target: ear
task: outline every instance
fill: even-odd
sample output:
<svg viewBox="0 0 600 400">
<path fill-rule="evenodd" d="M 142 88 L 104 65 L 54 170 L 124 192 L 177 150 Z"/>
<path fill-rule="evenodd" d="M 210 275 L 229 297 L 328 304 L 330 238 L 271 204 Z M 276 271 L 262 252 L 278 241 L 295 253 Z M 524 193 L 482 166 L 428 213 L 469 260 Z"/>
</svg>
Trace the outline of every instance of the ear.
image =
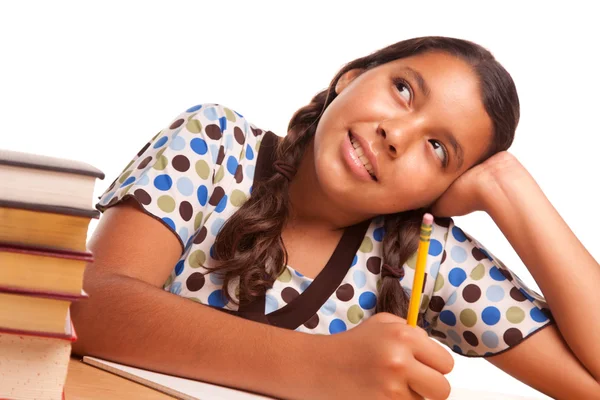
<svg viewBox="0 0 600 400">
<path fill-rule="evenodd" d="M 345 72 L 338 80 L 336 84 L 335 89 L 336 94 L 340 94 L 354 79 L 361 75 L 364 70 L 363 68 L 355 68 Z"/>
</svg>

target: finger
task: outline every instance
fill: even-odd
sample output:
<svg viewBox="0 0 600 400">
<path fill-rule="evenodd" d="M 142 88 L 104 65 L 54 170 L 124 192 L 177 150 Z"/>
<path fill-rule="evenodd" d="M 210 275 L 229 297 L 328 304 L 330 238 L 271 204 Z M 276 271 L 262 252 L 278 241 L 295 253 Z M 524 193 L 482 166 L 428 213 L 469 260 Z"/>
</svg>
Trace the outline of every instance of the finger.
<svg viewBox="0 0 600 400">
<path fill-rule="evenodd" d="M 421 363 L 437 371 L 442 374 L 446 374 L 452 371 L 454 364 L 454 360 L 451 354 L 441 345 L 434 340 L 428 337 L 426 333 L 415 333 L 415 340 L 418 344 L 412 346 L 415 359 Z"/>
<path fill-rule="evenodd" d="M 422 363 L 416 362 L 411 367 L 407 375 L 407 383 L 410 388 L 419 395 L 432 400 L 447 399 L 450 394 L 451 387 L 447 379 L 439 372 Z"/>
</svg>

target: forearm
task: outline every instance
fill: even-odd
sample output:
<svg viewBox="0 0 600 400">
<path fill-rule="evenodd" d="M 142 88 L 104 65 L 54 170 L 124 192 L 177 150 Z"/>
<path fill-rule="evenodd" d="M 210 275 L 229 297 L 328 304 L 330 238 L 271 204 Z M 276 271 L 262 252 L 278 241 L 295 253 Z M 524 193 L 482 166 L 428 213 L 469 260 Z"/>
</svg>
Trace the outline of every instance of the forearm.
<svg viewBox="0 0 600 400">
<path fill-rule="evenodd" d="M 562 335 L 573 352 L 592 375 L 600 382 L 600 343 L 597 339 L 600 335 L 600 313 L 593 312 L 594 304 L 600 304 L 600 266 L 576 237 L 546 197 L 531 175 L 524 168 L 519 173 L 504 175 L 496 180 L 496 190 L 489 191 L 486 197 L 486 210 L 509 241 L 529 270 L 540 287 L 548 303 Z"/>
<path fill-rule="evenodd" d="M 238 318 L 171 294 L 145 283 L 128 277 L 111 275 L 100 275 L 89 272 L 86 276 L 85 290 L 90 294 L 90 298 L 72 306 L 71 312 L 79 339 L 73 346 L 76 354 L 97 356 L 123 363 L 161 372 L 282 397 L 305 397 L 310 381 L 316 379 L 318 357 L 310 357 L 313 344 L 319 337 L 281 329 Z"/>
</svg>

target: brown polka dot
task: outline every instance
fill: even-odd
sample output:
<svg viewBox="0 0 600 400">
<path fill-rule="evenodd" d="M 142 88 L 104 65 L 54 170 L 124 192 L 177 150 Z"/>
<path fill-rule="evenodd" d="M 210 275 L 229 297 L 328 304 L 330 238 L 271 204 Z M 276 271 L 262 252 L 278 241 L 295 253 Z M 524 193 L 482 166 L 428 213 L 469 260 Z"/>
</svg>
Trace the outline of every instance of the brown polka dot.
<svg viewBox="0 0 600 400">
<path fill-rule="evenodd" d="M 146 143 L 144 147 L 141 149 L 140 150 L 137 154 L 138 158 L 140 156 L 147 150 L 151 143 L 149 142 L 147 143 Z"/>
<path fill-rule="evenodd" d="M 299 296 L 299 295 L 298 291 L 291 287 L 286 287 L 286 288 L 282 290 L 281 295 L 283 300 L 287 303 L 289 303 Z"/>
<path fill-rule="evenodd" d="M 381 258 L 379 257 L 370 257 L 367 261 L 367 263 L 366 263 L 368 271 L 376 275 L 380 275 L 381 265 Z"/>
<path fill-rule="evenodd" d="M 187 289 L 190 291 L 197 291 L 201 289 L 204 285 L 205 283 L 205 277 L 202 273 L 198 272 L 194 272 L 187 278 L 186 283 Z"/>
<path fill-rule="evenodd" d="M 501 268 L 498 268 L 500 272 L 508 281 L 512 281 L 513 279 L 513 278 L 509 271 L 506 270 Z"/>
<path fill-rule="evenodd" d="M 170 129 L 175 129 L 181 126 L 185 121 L 184 119 L 179 119 L 174 122 L 173 122 L 169 128 Z"/>
<path fill-rule="evenodd" d="M 504 332 L 503 338 L 507 345 L 512 346 L 513 346 L 519 343 L 523 338 L 523 336 L 520 330 L 516 328 L 511 328 Z"/>
<path fill-rule="evenodd" d="M 342 301 L 348 301 L 352 299 L 354 295 L 354 289 L 352 285 L 350 284 L 346 284 L 342 285 L 337 289 L 336 294 L 337 298 Z"/>
<path fill-rule="evenodd" d="M 222 136 L 222 132 L 219 126 L 215 124 L 211 124 L 211 125 L 206 126 L 205 131 L 207 135 L 210 139 L 217 140 L 221 138 Z"/>
<path fill-rule="evenodd" d="M 186 156 L 182 155 L 178 155 L 173 158 L 172 163 L 173 167 L 178 171 L 183 172 L 187 171 L 190 167 L 190 162 L 188 158 Z"/>
<path fill-rule="evenodd" d="M 217 206 L 225 194 L 225 192 L 223 188 L 219 186 L 218 186 L 214 188 L 213 193 L 210 198 L 209 200 L 209 204 L 215 206 Z"/>
<path fill-rule="evenodd" d="M 435 219 L 435 223 L 440 226 L 448 228 L 450 225 L 450 223 L 451 219 L 446 217 L 436 217 Z"/>
<path fill-rule="evenodd" d="M 478 261 L 480 261 L 488 257 L 478 248 L 477 247 L 473 247 L 472 252 L 473 257 Z"/>
<path fill-rule="evenodd" d="M 510 290 L 510 296 L 515 300 L 521 302 L 526 300 L 526 298 L 523 294 L 518 288 L 514 287 Z"/>
<path fill-rule="evenodd" d="M 134 197 L 142 204 L 144 205 L 148 205 L 150 204 L 152 199 L 151 197 L 145 190 L 141 189 L 137 189 L 134 193 Z"/>
<path fill-rule="evenodd" d="M 443 250 L 442 258 L 440 263 L 443 264 L 447 256 L 446 250 Z"/>
<path fill-rule="evenodd" d="M 440 339 L 445 339 L 447 338 L 446 334 L 440 331 L 438 331 L 434 329 L 431 330 L 431 335 L 435 337 L 442 338 Z"/>
<path fill-rule="evenodd" d="M 225 151 L 224 146 L 220 146 L 219 151 L 216 162 L 217 165 L 221 165 L 224 159 L 225 155 Z"/>
<path fill-rule="evenodd" d="M 465 331 L 463 334 L 463 337 L 467 343 L 474 347 L 478 346 L 479 342 L 477 337 L 473 332 L 469 331 Z"/>
<path fill-rule="evenodd" d="M 543 307 L 545 308 L 540 308 L 541 312 L 550 320 L 554 320 L 550 309 Z"/>
<path fill-rule="evenodd" d="M 245 140 L 245 137 L 243 132 L 240 128 L 236 126 L 234 129 L 234 136 L 236 140 L 239 144 L 244 144 Z"/>
<path fill-rule="evenodd" d="M 242 165 L 238 164 L 238 166 L 234 175 L 235 180 L 237 183 L 241 183 L 243 179 L 243 176 Z"/>
<path fill-rule="evenodd" d="M 251 130 L 254 136 L 256 137 L 260 136 L 263 132 L 259 129 L 251 127 Z"/>
<path fill-rule="evenodd" d="M 429 309 L 430 309 L 435 312 L 441 312 L 444 306 L 445 306 L 445 302 L 443 298 L 440 296 L 433 296 L 430 301 L 429 304 Z"/>
<path fill-rule="evenodd" d="M 304 326 L 309 329 L 313 329 L 317 327 L 319 323 L 319 318 L 317 314 L 314 314 L 308 321 L 304 323 Z"/>
<path fill-rule="evenodd" d="M 152 156 L 147 156 L 149 157 L 144 158 L 140 164 L 139 164 L 137 168 L 139 169 L 143 169 L 149 164 L 152 159 Z"/>
<path fill-rule="evenodd" d="M 481 291 L 479 287 L 477 285 L 473 284 L 469 284 L 464 288 L 462 293 L 463 297 L 467 302 L 472 303 L 476 302 L 481 296 Z"/>
<path fill-rule="evenodd" d="M 198 233 L 194 238 L 193 242 L 194 244 L 198 244 L 202 243 L 205 239 L 207 235 L 207 228 L 204 226 L 203 226 Z"/>
<path fill-rule="evenodd" d="M 181 216 L 185 221 L 189 221 L 192 217 L 193 213 L 193 208 L 191 204 L 187 201 L 182 201 L 180 204 L 179 208 L 179 212 Z"/>
</svg>

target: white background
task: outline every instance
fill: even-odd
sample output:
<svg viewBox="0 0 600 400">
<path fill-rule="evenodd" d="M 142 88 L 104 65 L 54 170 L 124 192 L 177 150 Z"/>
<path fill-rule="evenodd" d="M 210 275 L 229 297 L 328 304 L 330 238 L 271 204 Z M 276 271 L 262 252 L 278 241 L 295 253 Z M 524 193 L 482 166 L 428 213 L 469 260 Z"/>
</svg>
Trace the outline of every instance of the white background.
<svg viewBox="0 0 600 400">
<path fill-rule="evenodd" d="M 220 103 L 233 108 L 259 127 L 283 134 L 294 111 L 307 103 L 316 92 L 324 89 L 342 64 L 397 41 L 416 36 L 433 35 L 453 36 L 472 40 L 490 49 L 513 76 L 521 99 L 521 119 L 512 151 L 532 174 L 568 224 L 596 259 L 600 259 L 598 188 L 600 64 L 597 55 L 600 27 L 588 3 L 572 1 L 552 5 L 547 2 L 459 2 L 437 3 L 370 0 L 362 3 L 311 1 L 290 3 L 170 1 L 161 3 L 113 1 L 95 2 L 4 2 L 0 3 L 0 147 L 82 160 L 101 168 L 108 177 L 97 185 L 98 196 L 145 143 L 186 108 L 202 102 Z M 543 396 L 481 360 L 456 357 L 456 368 L 450 375 L 451 382 L 458 387 Z M 477 238 L 534 289 L 538 287 L 510 245 L 487 215 L 476 214 L 456 219 L 458 225 Z"/>
</svg>

